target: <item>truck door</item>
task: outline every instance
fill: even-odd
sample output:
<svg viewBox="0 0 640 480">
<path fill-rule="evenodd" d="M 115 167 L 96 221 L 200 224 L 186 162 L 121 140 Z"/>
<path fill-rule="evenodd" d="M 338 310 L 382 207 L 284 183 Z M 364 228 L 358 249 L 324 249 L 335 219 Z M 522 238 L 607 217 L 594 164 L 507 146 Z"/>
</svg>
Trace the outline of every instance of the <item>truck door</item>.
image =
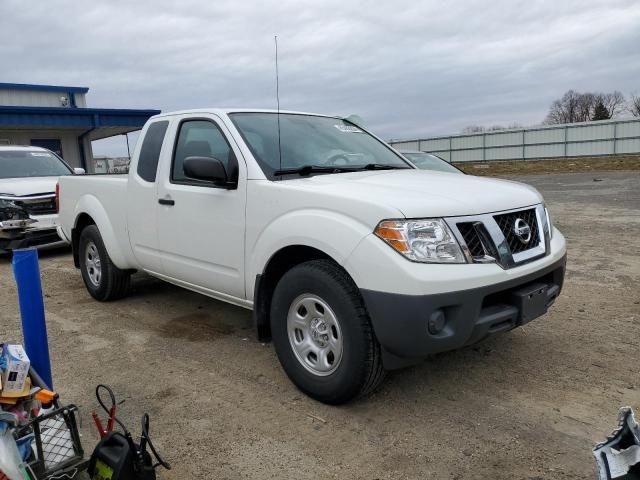
<svg viewBox="0 0 640 480">
<path fill-rule="evenodd" d="M 197 118 L 186 116 L 176 120 L 177 125 L 171 162 L 163 162 L 161 176 L 158 186 L 157 222 L 160 247 L 162 251 L 165 274 L 175 283 L 204 292 L 245 299 L 244 274 L 244 244 L 246 189 L 246 167 L 237 146 L 223 122 L 215 116 L 207 114 Z M 183 161 L 189 156 L 212 157 L 219 159 L 224 165 L 230 180 L 237 180 L 235 189 L 217 186 L 212 183 L 187 177 L 184 172 Z"/>
<path fill-rule="evenodd" d="M 129 238 L 134 255 L 144 270 L 156 274 L 163 273 L 162 256 L 159 249 L 156 218 L 158 165 L 161 155 L 165 157 L 170 156 L 171 146 L 169 140 L 165 141 L 166 134 L 169 124 L 169 120 L 158 120 L 148 125 L 142 133 L 140 139 L 141 145 L 134 153 L 134 158 L 138 161 L 130 166 L 128 185 L 128 195 L 126 207 Z"/>
</svg>

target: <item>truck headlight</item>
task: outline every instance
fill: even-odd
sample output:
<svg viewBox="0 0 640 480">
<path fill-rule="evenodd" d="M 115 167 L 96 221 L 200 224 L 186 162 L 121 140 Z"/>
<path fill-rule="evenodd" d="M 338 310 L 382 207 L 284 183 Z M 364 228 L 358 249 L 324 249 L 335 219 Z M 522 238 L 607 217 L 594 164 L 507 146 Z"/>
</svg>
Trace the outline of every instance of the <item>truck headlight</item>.
<svg viewBox="0 0 640 480">
<path fill-rule="evenodd" d="M 453 234 L 443 219 L 420 219 L 416 220 L 385 220 L 379 223 L 374 232 L 377 236 L 383 240 L 395 250 L 403 255 L 411 261 L 430 263 L 466 263 L 463 253 Z"/>
</svg>

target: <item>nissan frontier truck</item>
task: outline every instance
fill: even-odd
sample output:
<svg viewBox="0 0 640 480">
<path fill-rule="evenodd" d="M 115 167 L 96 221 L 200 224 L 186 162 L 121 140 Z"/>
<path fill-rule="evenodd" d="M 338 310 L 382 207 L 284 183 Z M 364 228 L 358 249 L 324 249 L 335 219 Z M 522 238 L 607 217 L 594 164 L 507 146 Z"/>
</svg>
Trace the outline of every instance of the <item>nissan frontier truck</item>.
<svg viewBox="0 0 640 480">
<path fill-rule="evenodd" d="M 252 310 L 258 338 L 272 341 L 284 371 L 298 388 L 319 401 L 337 405 L 374 390 L 387 371 L 411 365 L 431 355 L 463 347 L 523 325 L 545 314 L 561 291 L 565 270 L 566 250 L 564 237 L 554 228 L 543 198 L 534 188 L 516 182 L 419 169 L 366 129 L 340 117 L 282 111 L 229 109 L 203 109 L 160 114 L 147 121 L 134 152 L 128 175 L 66 176 L 59 179 L 60 233 L 73 247 L 73 257 L 90 295 L 102 302 L 126 296 L 132 273 L 139 271 L 204 295 Z"/>
</svg>

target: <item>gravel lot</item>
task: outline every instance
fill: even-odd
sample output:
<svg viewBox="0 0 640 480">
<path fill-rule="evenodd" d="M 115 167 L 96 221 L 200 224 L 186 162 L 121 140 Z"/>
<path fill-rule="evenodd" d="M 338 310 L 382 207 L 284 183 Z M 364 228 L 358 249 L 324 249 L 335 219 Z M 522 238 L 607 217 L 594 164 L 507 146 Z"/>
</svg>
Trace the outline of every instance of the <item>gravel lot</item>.
<svg viewBox="0 0 640 480">
<path fill-rule="evenodd" d="M 314 479 L 523 478 L 597 478 L 591 447 L 613 430 L 619 406 L 632 405 L 640 412 L 640 195 L 640 172 L 541 175 L 520 177 L 544 193 L 556 224 L 569 240 L 568 272 L 563 293 L 549 315 L 526 326 L 468 349 L 441 355 L 413 368 L 391 374 L 377 394 L 344 407 L 328 407 L 300 394 L 282 372 L 273 349 L 254 340 L 250 312 L 138 275 L 131 296 L 116 303 L 100 304 L 89 298 L 67 250 L 40 254 L 55 383 L 66 402 L 78 404 L 82 411 L 84 447 L 90 452 L 97 438 L 90 419 L 95 383 L 110 383 L 122 399 L 121 416 L 136 433 L 143 410 L 151 414 L 151 437 L 175 469 L 159 474 L 162 479 L 207 478 Z M 0 338 L 20 340 L 19 315 L 9 259 L 0 258 Z"/>
</svg>

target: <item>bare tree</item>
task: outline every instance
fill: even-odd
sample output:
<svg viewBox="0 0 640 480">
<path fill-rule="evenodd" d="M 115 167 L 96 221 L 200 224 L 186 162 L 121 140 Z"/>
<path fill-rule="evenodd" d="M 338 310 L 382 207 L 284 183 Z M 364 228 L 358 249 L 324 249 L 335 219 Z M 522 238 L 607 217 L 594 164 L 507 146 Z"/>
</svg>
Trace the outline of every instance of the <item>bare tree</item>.
<svg viewBox="0 0 640 480">
<path fill-rule="evenodd" d="M 551 106 L 548 114 L 543 123 L 548 124 L 558 124 L 590 121 L 594 118 L 596 106 L 601 105 L 599 108 L 598 118 L 611 118 L 622 111 L 624 104 L 624 97 L 618 90 L 611 93 L 580 93 L 574 90 L 569 90 L 559 99 L 553 102 Z M 606 115 L 602 108 L 603 106 L 606 110 Z"/>
<path fill-rule="evenodd" d="M 577 117 L 575 122 L 584 122 L 592 120 L 593 112 L 598 102 L 598 95 L 591 93 L 585 93 L 583 94 L 579 94 L 578 99 L 578 106 Z"/>
<path fill-rule="evenodd" d="M 561 99 L 556 100 L 551 104 L 550 109 L 544 122 L 546 124 L 557 124 L 577 122 L 580 109 L 581 98 L 581 94 L 573 90 L 569 90 L 563 95 Z"/>
<path fill-rule="evenodd" d="M 472 125 L 465 127 L 462 131 L 463 134 L 470 134 L 479 133 L 492 132 L 504 130 L 513 129 L 523 128 L 523 126 L 517 122 L 513 122 L 507 126 L 497 125 L 493 125 L 489 127 L 480 126 L 476 125 Z"/>
<path fill-rule="evenodd" d="M 466 127 L 462 130 L 463 135 L 464 134 L 482 133 L 485 132 L 485 128 L 481 126 L 475 125 L 471 125 Z"/>
<path fill-rule="evenodd" d="M 601 101 L 607 109 L 611 118 L 622 112 L 625 106 L 625 99 L 622 93 L 618 91 L 615 91 L 611 93 L 602 93 L 597 95 L 599 101 Z"/>
<path fill-rule="evenodd" d="M 628 103 L 627 109 L 630 114 L 637 118 L 640 118 L 640 95 L 633 93 L 630 96 L 629 105 Z"/>
</svg>

